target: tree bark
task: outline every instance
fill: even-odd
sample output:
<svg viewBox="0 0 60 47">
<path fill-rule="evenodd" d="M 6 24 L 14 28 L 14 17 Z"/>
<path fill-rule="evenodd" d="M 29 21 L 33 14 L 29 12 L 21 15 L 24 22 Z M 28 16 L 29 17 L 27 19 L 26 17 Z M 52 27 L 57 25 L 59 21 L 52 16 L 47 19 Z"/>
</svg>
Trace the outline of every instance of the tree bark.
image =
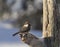
<svg viewBox="0 0 60 47">
<path fill-rule="evenodd" d="M 57 37 L 58 35 L 57 31 L 58 33 L 58 30 L 56 24 L 56 20 L 57 22 L 56 18 L 57 14 L 56 16 L 57 13 L 54 13 L 57 11 L 55 7 L 56 5 L 56 4 L 55 0 L 43 0 L 43 36 L 45 41 L 46 47 L 58 47 L 58 39 L 55 39 L 59 37 Z"/>
</svg>

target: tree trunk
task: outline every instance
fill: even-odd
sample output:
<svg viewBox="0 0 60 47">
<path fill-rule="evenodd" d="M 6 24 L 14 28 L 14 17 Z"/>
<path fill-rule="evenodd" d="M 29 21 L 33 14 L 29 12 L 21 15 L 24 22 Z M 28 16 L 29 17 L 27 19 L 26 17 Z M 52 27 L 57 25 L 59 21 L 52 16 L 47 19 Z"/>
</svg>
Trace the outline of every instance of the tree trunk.
<svg viewBox="0 0 60 47">
<path fill-rule="evenodd" d="M 58 30 L 56 24 L 56 18 L 57 14 L 56 16 L 57 13 L 54 13 L 57 11 L 55 7 L 56 5 L 56 4 L 55 0 L 43 0 L 43 35 L 46 46 L 47 47 L 58 47 L 58 39 L 55 38 L 59 38 L 56 36 L 58 36 L 58 32 L 57 34 Z"/>
</svg>

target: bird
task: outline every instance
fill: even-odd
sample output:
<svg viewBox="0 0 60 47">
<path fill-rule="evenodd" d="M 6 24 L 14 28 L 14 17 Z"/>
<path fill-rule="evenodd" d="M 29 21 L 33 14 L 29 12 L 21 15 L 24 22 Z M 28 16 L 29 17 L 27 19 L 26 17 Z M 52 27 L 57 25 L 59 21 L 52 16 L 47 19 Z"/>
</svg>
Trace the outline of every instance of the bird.
<svg viewBox="0 0 60 47">
<path fill-rule="evenodd" d="M 14 33 L 13 36 L 14 36 L 20 33 L 26 33 L 27 31 L 27 34 L 30 30 L 31 29 L 31 25 L 29 21 L 26 21 L 21 28 L 19 32 Z"/>
</svg>

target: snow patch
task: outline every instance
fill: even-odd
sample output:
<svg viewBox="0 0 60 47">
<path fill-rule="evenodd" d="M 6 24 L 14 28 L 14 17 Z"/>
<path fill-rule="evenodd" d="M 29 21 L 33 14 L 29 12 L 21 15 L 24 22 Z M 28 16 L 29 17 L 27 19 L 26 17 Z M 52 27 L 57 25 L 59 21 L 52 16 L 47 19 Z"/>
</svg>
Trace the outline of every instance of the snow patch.
<svg viewBox="0 0 60 47">
<path fill-rule="evenodd" d="M 4 23 L 0 22 L 0 28 L 11 29 L 13 28 L 12 24 L 8 23 Z"/>
<path fill-rule="evenodd" d="M 29 46 L 25 44 L 15 43 L 0 43 L 0 47 L 27 47 Z"/>
</svg>

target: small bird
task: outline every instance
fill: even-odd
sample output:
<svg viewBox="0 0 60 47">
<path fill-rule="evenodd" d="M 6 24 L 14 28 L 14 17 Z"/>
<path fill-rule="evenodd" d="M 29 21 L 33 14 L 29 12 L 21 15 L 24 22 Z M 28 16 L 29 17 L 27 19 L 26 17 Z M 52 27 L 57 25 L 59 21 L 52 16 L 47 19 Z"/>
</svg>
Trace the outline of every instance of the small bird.
<svg viewBox="0 0 60 47">
<path fill-rule="evenodd" d="M 16 34 L 22 33 L 29 32 L 29 31 L 31 28 L 31 23 L 30 25 L 29 21 L 26 21 L 22 27 L 19 32 L 14 33 L 13 36 L 18 35 Z"/>
</svg>

